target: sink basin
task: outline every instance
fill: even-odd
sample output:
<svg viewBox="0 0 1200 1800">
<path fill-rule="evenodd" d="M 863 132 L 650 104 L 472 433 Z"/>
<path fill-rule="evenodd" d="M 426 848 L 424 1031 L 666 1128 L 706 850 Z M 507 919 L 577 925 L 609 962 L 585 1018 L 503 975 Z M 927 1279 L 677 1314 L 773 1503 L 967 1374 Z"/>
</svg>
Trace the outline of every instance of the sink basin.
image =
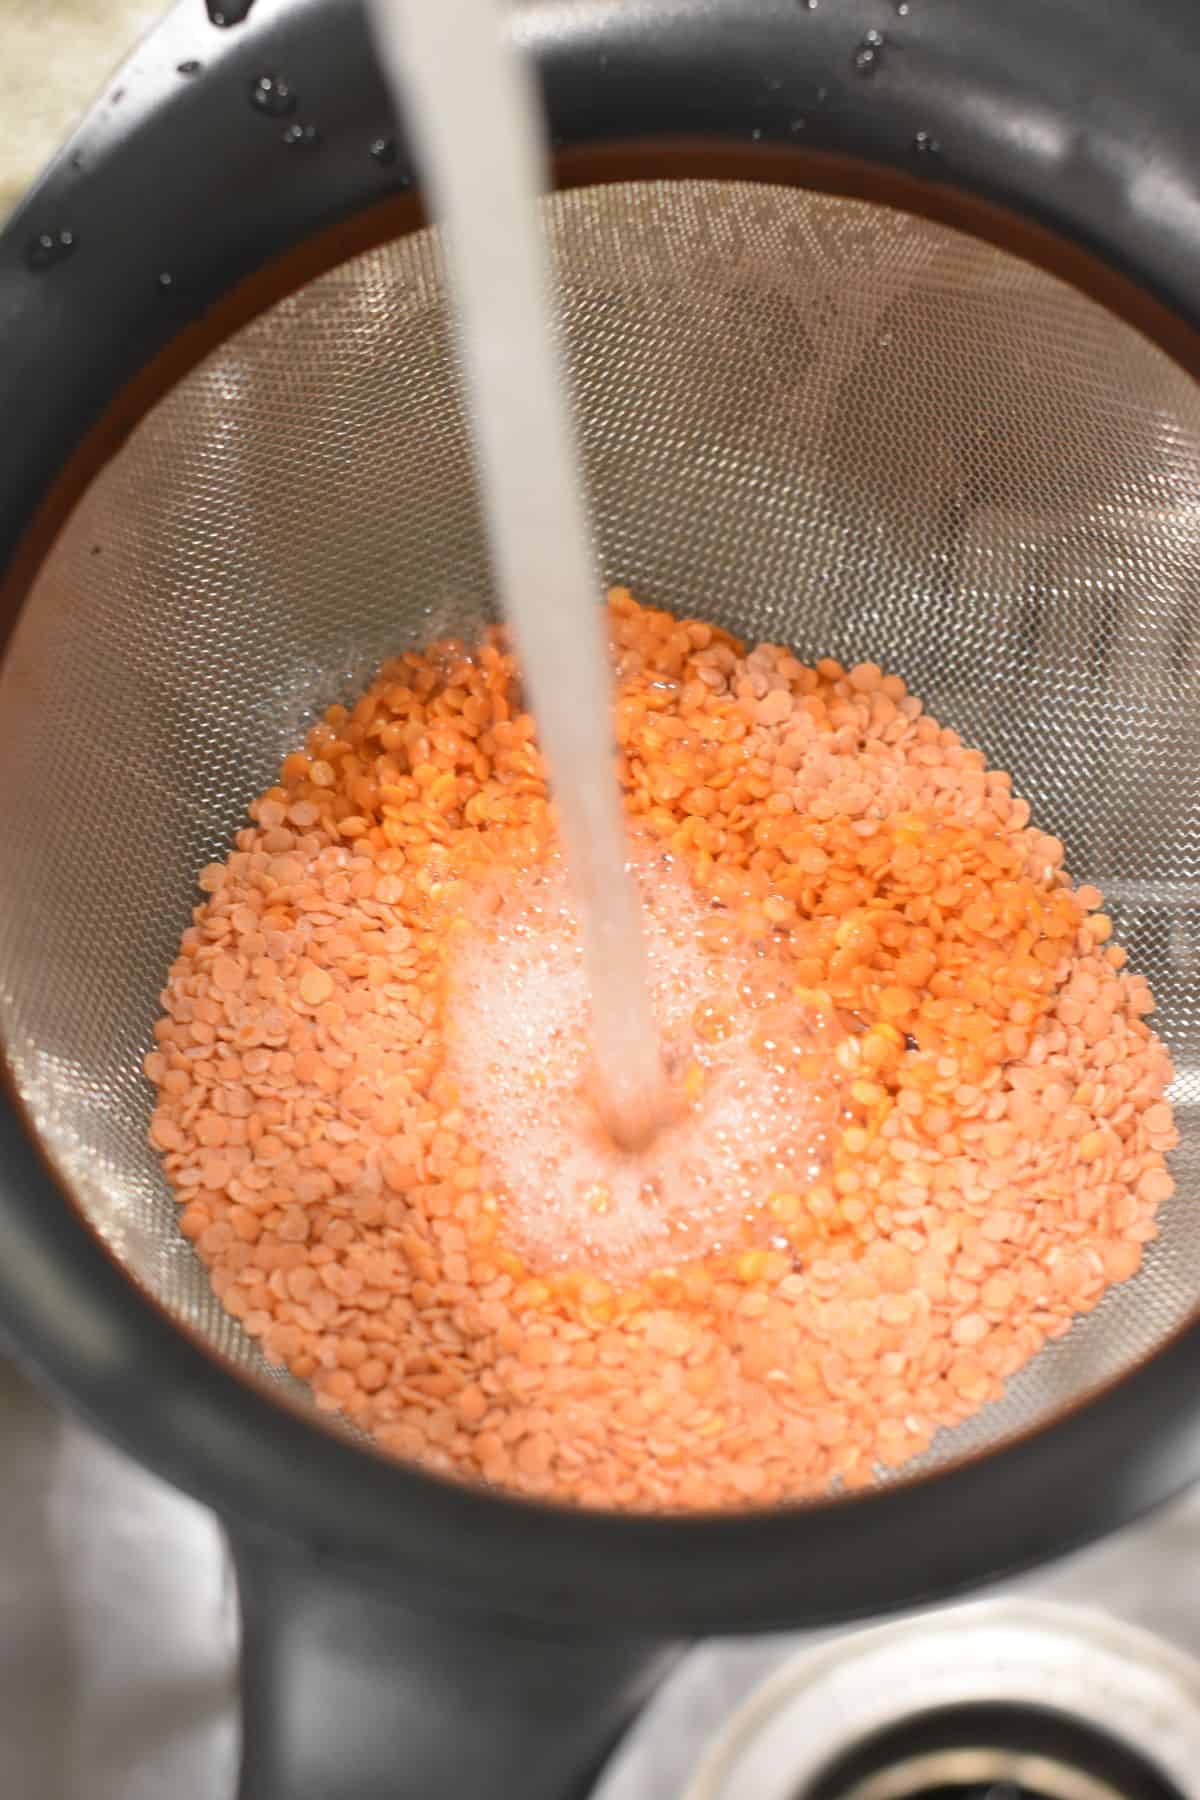
<svg viewBox="0 0 1200 1800">
<path fill-rule="evenodd" d="M 9 1366 L 0 1364 L 0 1518 L 5 1522 L 0 1554 L 0 1793 L 29 1800 L 232 1800 L 237 1785 L 236 1610 L 220 1529 L 204 1509 L 155 1480 L 56 1408 Z M 719 1732 L 760 1685 L 797 1657 L 849 1634 L 784 1634 L 761 1638 L 711 1641 L 690 1654 L 647 1710 L 606 1772 L 594 1800 L 682 1800 Z M 1200 1598 L 1183 1572 L 1200 1565 L 1200 1494 L 1048 1570 L 995 1590 L 998 1595 L 1082 1605 L 1146 1630 L 1200 1659 Z"/>
</svg>

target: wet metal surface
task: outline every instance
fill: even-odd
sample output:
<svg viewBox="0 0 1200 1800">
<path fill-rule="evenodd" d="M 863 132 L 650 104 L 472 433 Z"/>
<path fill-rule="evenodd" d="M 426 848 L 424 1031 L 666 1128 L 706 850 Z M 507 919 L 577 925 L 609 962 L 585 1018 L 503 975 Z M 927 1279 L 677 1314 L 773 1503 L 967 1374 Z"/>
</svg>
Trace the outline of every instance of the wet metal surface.
<svg viewBox="0 0 1200 1800">
<path fill-rule="evenodd" d="M 221 1535 L 208 1512 L 154 1480 L 51 1405 L 8 1365 L 0 1368 L 0 1794 L 34 1800 L 233 1800 L 236 1762 L 236 1611 Z M 596 1800 L 677 1800 L 703 1748 L 752 1688 L 808 1640 L 797 1633 L 737 1642 L 712 1642 L 692 1654 L 646 1714 L 600 1787 Z M 1154 1519 L 1018 1585 L 1042 1595 L 1106 1608 L 1200 1655 L 1200 1499 L 1191 1498 Z"/>
</svg>

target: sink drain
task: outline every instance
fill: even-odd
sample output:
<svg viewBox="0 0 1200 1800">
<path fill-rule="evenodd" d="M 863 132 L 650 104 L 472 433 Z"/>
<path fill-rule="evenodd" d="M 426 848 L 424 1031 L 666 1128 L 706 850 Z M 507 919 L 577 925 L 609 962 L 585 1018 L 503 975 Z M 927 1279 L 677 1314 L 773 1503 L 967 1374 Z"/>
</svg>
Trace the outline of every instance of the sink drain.
<svg viewBox="0 0 1200 1800">
<path fill-rule="evenodd" d="M 796 1796 L 796 1800 L 1185 1800 L 1179 1789 L 1130 1744 L 1075 1718 L 1024 1705 L 978 1705 L 947 1708 L 908 1719 L 851 1747 Z"/>
<path fill-rule="evenodd" d="M 945 1752 L 934 1757 L 896 1766 L 846 1791 L 846 1800 L 1124 1800 L 1107 1782 L 1084 1776 L 1060 1764 L 1046 1763 L 1041 1759 L 1015 1759 L 988 1751 Z"/>
<path fill-rule="evenodd" d="M 1162 1640 L 1111 1617 L 1049 1603 L 1018 1599 L 981 1602 L 825 1640 L 781 1669 L 735 1714 L 687 1789 L 686 1800 L 1197 1800 L 1200 1765 L 1200 1666 Z"/>
</svg>

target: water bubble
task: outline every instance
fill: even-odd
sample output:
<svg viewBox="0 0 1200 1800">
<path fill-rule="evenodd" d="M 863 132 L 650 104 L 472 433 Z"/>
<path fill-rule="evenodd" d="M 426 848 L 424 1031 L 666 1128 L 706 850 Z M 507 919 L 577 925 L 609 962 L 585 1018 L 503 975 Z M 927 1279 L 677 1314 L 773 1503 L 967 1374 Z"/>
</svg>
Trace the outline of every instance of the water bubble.
<svg viewBox="0 0 1200 1800">
<path fill-rule="evenodd" d="M 33 272 L 43 272 L 66 260 L 78 247 L 78 237 L 71 229 L 65 228 L 55 232 L 42 232 L 31 238 L 25 248 L 25 265 Z"/>
<path fill-rule="evenodd" d="M 288 148 L 313 149 L 319 147 L 321 140 L 320 132 L 315 125 L 296 122 L 287 127 L 282 134 L 282 141 Z"/>
<path fill-rule="evenodd" d="M 201 72 L 203 65 L 199 60 L 193 58 L 184 60 L 177 64 L 177 73 L 185 77 L 193 77 Z"/>
<path fill-rule="evenodd" d="M 389 167 L 394 165 L 397 159 L 397 147 L 394 138 L 381 136 L 372 141 L 370 148 L 370 155 L 380 166 Z"/>
<path fill-rule="evenodd" d="M 910 0 L 897 0 L 895 8 L 896 14 L 902 18 L 909 16 L 911 9 Z"/>
<path fill-rule="evenodd" d="M 166 295 L 174 289 L 174 278 L 170 271 L 161 271 L 156 278 L 156 284 L 160 293 Z"/>
<path fill-rule="evenodd" d="M 254 108 L 271 117 L 284 117 L 294 112 L 297 104 L 297 97 L 284 76 L 261 74 L 253 80 L 250 87 L 250 102 Z"/>
<path fill-rule="evenodd" d="M 920 155 L 931 155 L 936 156 L 941 154 L 941 144 L 929 131 L 921 130 L 916 133 L 913 140 L 913 148 Z"/>
<path fill-rule="evenodd" d="M 251 10 L 254 0 L 206 0 L 206 7 L 209 19 L 214 26 L 224 29 L 231 28 L 244 22 Z"/>
</svg>

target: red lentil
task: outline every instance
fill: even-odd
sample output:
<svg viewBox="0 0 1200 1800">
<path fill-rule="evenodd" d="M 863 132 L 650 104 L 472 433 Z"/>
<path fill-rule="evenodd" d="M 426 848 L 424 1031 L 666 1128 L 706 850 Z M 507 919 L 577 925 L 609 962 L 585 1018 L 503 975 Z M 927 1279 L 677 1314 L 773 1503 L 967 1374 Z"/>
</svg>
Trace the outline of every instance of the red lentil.
<svg viewBox="0 0 1200 1800">
<path fill-rule="evenodd" d="M 525 1492 L 583 1504 L 652 1509 L 758 1505 L 868 1483 L 1001 1394 L 1004 1382 L 1113 1284 L 1133 1276 L 1173 1185 L 1163 1157 L 1175 1144 L 1168 1055 L 1146 1021 L 1153 998 L 1111 937 L 1098 889 L 1069 886 L 1060 843 L 1033 826 L 1008 777 L 927 716 L 901 680 L 872 663 L 803 665 L 782 647 L 745 648 L 718 628 L 643 608 L 619 589 L 610 596 L 620 777 L 632 826 L 663 848 L 713 908 L 713 944 L 761 941 L 790 966 L 794 1004 L 850 1022 L 834 1052 L 845 1107 L 821 1178 L 781 1185 L 742 1244 L 636 1274 L 527 1263 L 507 1228 L 510 1203 L 475 1141 L 446 1064 L 443 1025 L 447 971 L 497 873 L 541 866 L 553 850 L 553 812 L 513 659 L 497 633 L 473 653 L 450 641 L 392 659 L 353 708 L 332 707 L 256 803 L 228 858 L 200 872 L 203 895 L 170 973 L 146 1073 L 159 1092 L 150 1132 L 180 1203 L 180 1227 L 210 1268 L 215 1292 L 271 1357 L 397 1455 Z"/>
</svg>

